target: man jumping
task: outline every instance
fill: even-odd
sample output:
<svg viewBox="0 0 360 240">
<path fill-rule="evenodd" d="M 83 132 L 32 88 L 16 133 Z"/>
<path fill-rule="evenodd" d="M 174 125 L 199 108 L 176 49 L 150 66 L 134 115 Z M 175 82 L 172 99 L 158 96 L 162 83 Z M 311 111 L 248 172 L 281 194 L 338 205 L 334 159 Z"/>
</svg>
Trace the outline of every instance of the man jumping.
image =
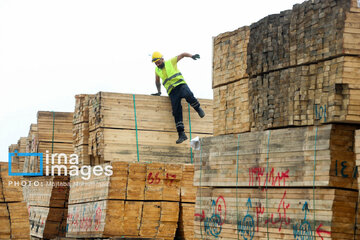
<svg viewBox="0 0 360 240">
<path fill-rule="evenodd" d="M 195 109 L 201 118 L 205 117 L 205 113 L 202 109 L 198 100 L 196 99 L 186 83 L 181 73 L 177 67 L 177 62 L 185 57 L 189 57 L 195 60 L 200 58 L 199 54 L 192 55 L 188 53 L 183 53 L 169 60 L 164 61 L 162 54 L 158 52 L 154 52 L 152 56 L 152 62 L 156 63 L 155 74 L 155 82 L 158 92 L 151 95 L 160 96 L 161 92 L 160 78 L 162 79 L 162 83 L 166 90 L 171 100 L 173 114 L 175 121 L 176 127 L 179 137 L 176 143 L 179 144 L 188 139 L 184 131 L 183 117 L 182 112 L 181 99 L 185 98 L 188 103 Z"/>
</svg>

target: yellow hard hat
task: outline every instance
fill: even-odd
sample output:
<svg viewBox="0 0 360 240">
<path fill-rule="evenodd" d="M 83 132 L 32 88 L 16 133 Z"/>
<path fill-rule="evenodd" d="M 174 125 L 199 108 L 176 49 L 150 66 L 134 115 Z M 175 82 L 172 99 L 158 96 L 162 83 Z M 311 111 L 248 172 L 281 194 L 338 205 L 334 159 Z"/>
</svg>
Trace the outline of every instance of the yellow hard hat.
<svg viewBox="0 0 360 240">
<path fill-rule="evenodd" d="M 154 52 L 152 55 L 152 62 L 156 62 L 162 58 L 163 57 L 161 53 L 159 52 Z"/>
</svg>

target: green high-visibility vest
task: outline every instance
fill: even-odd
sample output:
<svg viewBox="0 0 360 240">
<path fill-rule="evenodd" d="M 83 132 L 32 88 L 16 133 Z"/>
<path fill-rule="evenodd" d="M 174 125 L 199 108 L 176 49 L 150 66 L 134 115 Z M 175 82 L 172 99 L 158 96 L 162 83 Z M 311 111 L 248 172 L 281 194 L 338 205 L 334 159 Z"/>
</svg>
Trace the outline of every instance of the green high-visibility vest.
<svg viewBox="0 0 360 240">
<path fill-rule="evenodd" d="M 181 73 L 177 68 L 177 67 L 172 64 L 171 60 L 167 60 L 169 61 L 165 61 L 165 67 L 162 69 L 156 67 L 156 74 L 162 79 L 162 83 L 165 88 L 166 89 L 168 94 L 177 86 L 182 84 L 186 84 Z"/>
</svg>

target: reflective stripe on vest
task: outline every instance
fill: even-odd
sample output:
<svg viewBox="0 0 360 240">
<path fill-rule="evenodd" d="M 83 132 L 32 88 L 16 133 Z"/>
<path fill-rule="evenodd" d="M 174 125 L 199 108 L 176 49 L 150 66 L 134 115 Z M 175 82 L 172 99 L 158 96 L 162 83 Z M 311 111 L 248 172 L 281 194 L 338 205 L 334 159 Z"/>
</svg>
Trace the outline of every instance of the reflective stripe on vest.
<svg viewBox="0 0 360 240">
<path fill-rule="evenodd" d="M 169 80 L 170 80 L 176 77 L 181 75 L 182 76 L 181 72 L 179 72 L 166 79 L 165 80 L 163 83 L 164 86 Z"/>
<path fill-rule="evenodd" d="M 171 60 L 169 60 L 165 62 L 165 69 L 161 69 L 157 67 L 155 71 L 158 76 L 162 79 L 162 83 L 166 90 L 169 95 L 172 90 L 172 89 L 179 85 L 183 84 L 187 84 L 186 83 L 184 80 L 180 71 L 172 65 Z"/>
<path fill-rule="evenodd" d="M 173 88 L 178 85 L 180 85 L 178 84 L 185 81 L 182 79 L 179 80 L 174 83 L 170 85 L 169 86 L 167 91 L 168 91 L 169 94 Z"/>
</svg>

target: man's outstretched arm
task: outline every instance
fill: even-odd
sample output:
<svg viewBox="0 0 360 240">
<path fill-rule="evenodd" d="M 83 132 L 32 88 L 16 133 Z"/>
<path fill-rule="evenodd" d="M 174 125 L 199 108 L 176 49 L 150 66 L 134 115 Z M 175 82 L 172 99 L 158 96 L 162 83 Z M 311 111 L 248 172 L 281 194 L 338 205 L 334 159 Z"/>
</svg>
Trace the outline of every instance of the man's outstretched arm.
<svg viewBox="0 0 360 240">
<path fill-rule="evenodd" d="M 190 57 L 194 59 L 195 60 L 199 59 L 200 57 L 200 55 L 198 54 L 193 55 L 188 53 L 183 53 L 177 56 L 177 61 L 179 61 L 183 58 L 186 57 Z"/>
</svg>

